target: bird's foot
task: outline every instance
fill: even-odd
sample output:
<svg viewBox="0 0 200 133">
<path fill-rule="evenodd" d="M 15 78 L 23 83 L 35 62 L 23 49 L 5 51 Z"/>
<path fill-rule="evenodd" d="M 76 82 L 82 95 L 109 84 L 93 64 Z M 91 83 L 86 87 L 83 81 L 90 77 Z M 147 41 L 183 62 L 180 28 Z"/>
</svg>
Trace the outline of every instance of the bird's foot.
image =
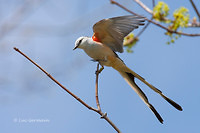
<svg viewBox="0 0 200 133">
<path fill-rule="evenodd" d="M 103 71 L 104 67 L 102 66 L 100 69 L 95 72 L 95 74 L 99 74 Z"/>
</svg>

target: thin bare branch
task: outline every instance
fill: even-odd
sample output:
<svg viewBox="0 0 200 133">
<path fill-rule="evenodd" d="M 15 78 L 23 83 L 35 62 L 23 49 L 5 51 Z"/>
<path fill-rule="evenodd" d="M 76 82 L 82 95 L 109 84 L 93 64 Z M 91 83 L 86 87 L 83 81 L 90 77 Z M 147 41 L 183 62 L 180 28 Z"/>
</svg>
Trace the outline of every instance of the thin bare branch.
<svg viewBox="0 0 200 133">
<path fill-rule="evenodd" d="M 153 9 L 155 6 L 155 0 L 152 0 Z"/>
<path fill-rule="evenodd" d="M 134 0 L 135 2 L 139 4 L 142 8 L 146 10 L 148 13 L 153 14 L 153 11 L 144 4 L 139 0 Z"/>
<path fill-rule="evenodd" d="M 147 18 L 143 18 L 146 20 L 154 24 L 155 25 L 156 25 L 161 28 L 166 30 L 167 31 L 171 33 L 173 33 L 186 36 L 191 36 L 195 37 L 196 36 L 200 36 L 200 33 L 192 34 L 182 32 L 174 31 L 170 29 L 169 29 L 166 27 L 154 21 Z M 112 4 L 114 4 L 125 10 L 130 13 L 135 15 L 143 17 L 143 16 L 140 15 L 128 9 L 122 5 L 117 2 L 113 0 L 110 0 Z"/>
<path fill-rule="evenodd" d="M 135 2 L 139 5 L 145 10 L 152 15 L 152 19 L 150 20 L 153 20 L 153 11 L 149 8 L 142 2 L 139 0 L 135 0 Z M 165 21 L 173 21 L 165 17 L 161 18 Z M 153 7 L 155 6 L 155 1 L 152 1 Z"/>
<path fill-rule="evenodd" d="M 87 104 L 77 96 L 74 94 L 61 84 L 48 73 L 40 66 L 32 60 L 26 55 L 17 48 L 15 46 L 14 49 L 15 50 L 25 57 L 27 59 L 37 67 L 43 72 L 52 80 L 63 89 L 73 97 L 81 103 L 86 107 L 89 109 L 94 111 L 96 112 L 98 111 L 94 108 L 93 108 Z"/>
<path fill-rule="evenodd" d="M 95 94 L 96 102 L 98 110 L 101 111 L 101 109 L 98 95 L 98 77 L 100 73 L 99 72 L 99 64 L 100 66 L 99 62 L 97 65 L 97 69 L 95 75 L 96 73 L 96 77 L 95 90 L 96 91 Z"/>
<path fill-rule="evenodd" d="M 146 30 L 147 27 L 150 25 L 150 22 L 148 21 L 148 22 L 136 36 L 135 38 L 139 38 L 140 35 Z M 152 0 L 152 5 L 154 7 L 155 6 L 155 0 Z M 153 20 L 153 17 L 151 17 L 151 20 Z M 136 0 L 135 0 L 136 1 Z M 138 0 L 137 1 L 138 1 Z"/>
<path fill-rule="evenodd" d="M 148 22 L 142 29 L 135 37 L 136 38 L 138 38 L 145 30 L 149 25 L 150 23 L 148 20 Z M 151 19 L 152 21 L 152 18 Z"/>
<path fill-rule="evenodd" d="M 120 131 L 112 121 L 111 122 L 107 116 L 107 113 L 103 113 L 101 110 L 99 99 L 98 92 L 98 79 L 99 75 L 104 68 L 103 65 L 101 69 L 99 69 L 99 67 L 100 63 L 97 64 L 97 69 L 95 75 L 96 73 L 96 77 L 95 90 L 96 91 L 95 94 L 96 102 L 98 110 L 98 112 L 101 116 L 101 118 L 106 120 L 118 133 L 122 133 Z"/>
<path fill-rule="evenodd" d="M 77 96 L 74 94 L 60 83 L 54 78 L 46 71 L 40 66 L 26 55 L 18 49 L 19 48 L 14 47 L 14 50 L 21 54 L 23 56 L 27 59 L 37 67 L 43 72 L 53 81 L 58 85 L 64 90 L 68 93 L 73 97 L 87 108 L 90 110 L 91 110 L 98 113 L 101 117 L 101 118 L 106 120 L 118 133 L 122 133 L 120 131 L 112 121 L 107 117 L 107 113 L 103 113 L 101 110 L 94 108 L 90 106 L 82 100 Z M 98 76 L 97 79 L 98 81 Z"/>
<path fill-rule="evenodd" d="M 190 0 L 191 3 L 195 11 L 198 16 L 200 22 L 200 14 L 196 6 L 193 1 L 194 0 Z"/>
</svg>

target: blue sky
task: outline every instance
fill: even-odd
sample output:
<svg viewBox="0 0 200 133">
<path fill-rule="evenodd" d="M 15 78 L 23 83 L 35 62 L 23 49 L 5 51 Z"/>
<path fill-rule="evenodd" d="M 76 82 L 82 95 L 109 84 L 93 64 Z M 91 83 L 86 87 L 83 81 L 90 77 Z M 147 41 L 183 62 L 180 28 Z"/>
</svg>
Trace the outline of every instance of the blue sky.
<svg viewBox="0 0 200 133">
<path fill-rule="evenodd" d="M 70 90 L 91 106 L 96 108 L 95 97 L 95 75 L 96 63 L 92 62 L 88 56 L 81 50 L 73 51 L 74 43 L 77 38 L 81 36 L 92 36 L 92 25 L 102 19 L 117 16 L 129 14 L 118 7 L 110 4 L 108 0 L 99 1 L 87 0 L 64 0 L 56 1 L 52 0 L 47 2 L 39 1 L 32 4 L 32 8 L 28 9 L 27 14 L 16 14 L 23 18 L 19 21 L 11 17 L 23 3 L 11 0 L 9 1 L 1 1 L 1 11 L 0 15 L 2 19 L 0 24 L 18 24 L 15 28 L 0 39 L 0 57 L 1 63 L 0 68 L 0 131 L 6 133 L 16 132 L 17 133 L 27 133 L 44 132 L 53 133 L 57 132 L 64 133 L 78 133 L 83 132 L 94 133 L 115 133 L 113 128 L 95 112 L 90 111 L 78 102 L 54 83 L 43 73 L 11 48 L 17 47 L 39 64 L 55 78 Z M 183 111 L 179 112 L 170 105 L 146 86 L 140 82 L 136 81 L 140 87 L 146 94 L 153 105 L 164 119 L 164 124 L 160 124 L 158 120 L 143 102 L 116 71 L 111 68 L 106 67 L 100 75 L 99 82 L 99 94 L 101 107 L 103 112 L 107 112 L 109 117 L 123 133 L 129 133 L 136 132 L 138 133 L 155 132 L 170 133 L 168 132 L 198 133 L 200 129 L 199 125 L 200 113 L 199 103 L 200 99 L 199 79 L 200 57 L 200 37 L 187 37 L 183 36 L 177 40 L 174 44 L 167 45 L 168 37 L 164 35 L 165 31 L 151 24 L 145 32 L 140 36 L 140 40 L 134 48 L 132 54 L 125 52 L 119 55 L 129 67 L 139 74 L 169 97 L 178 103 L 183 107 Z M 183 5 L 189 9 L 191 16 L 196 16 L 189 1 L 176 1 L 166 1 L 169 5 L 171 11 Z M 136 12 L 145 16 L 149 17 L 149 15 L 135 3 L 130 0 L 125 1 L 119 0 L 119 2 Z M 199 28 L 191 28 L 183 31 L 191 33 L 199 33 Z M 146 0 L 142 1 L 151 7 L 151 3 Z M 44 122 L 32 122 L 35 120 L 44 120 Z M 136 33 L 142 28 L 134 31 Z M 198 6 L 200 4 L 195 1 Z"/>
</svg>

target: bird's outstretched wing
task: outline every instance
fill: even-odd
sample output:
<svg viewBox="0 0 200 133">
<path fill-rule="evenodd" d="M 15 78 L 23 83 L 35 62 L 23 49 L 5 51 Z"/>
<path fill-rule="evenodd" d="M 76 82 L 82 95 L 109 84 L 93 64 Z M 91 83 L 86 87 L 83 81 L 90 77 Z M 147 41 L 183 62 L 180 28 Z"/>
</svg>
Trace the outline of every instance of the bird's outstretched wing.
<svg viewBox="0 0 200 133">
<path fill-rule="evenodd" d="M 144 17 L 140 17 L 135 15 L 130 15 L 126 16 L 123 16 L 106 19 L 104 19 L 94 24 L 93 29 L 94 33 L 93 36 L 93 40 L 98 41 L 108 46 L 114 51 L 122 53 L 123 51 L 123 41 L 125 36 L 126 36 L 132 31 L 137 28 L 141 25 L 144 25 Z"/>
</svg>

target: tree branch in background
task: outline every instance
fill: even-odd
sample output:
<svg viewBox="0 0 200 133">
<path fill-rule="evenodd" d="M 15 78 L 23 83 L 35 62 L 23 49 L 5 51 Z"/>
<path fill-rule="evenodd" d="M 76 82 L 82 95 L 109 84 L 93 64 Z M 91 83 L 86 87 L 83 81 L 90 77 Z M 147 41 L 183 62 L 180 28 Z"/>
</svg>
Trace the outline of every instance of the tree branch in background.
<svg viewBox="0 0 200 133">
<path fill-rule="evenodd" d="M 155 6 L 155 0 L 152 0 L 153 9 Z"/>
<path fill-rule="evenodd" d="M 135 38 L 138 38 L 145 30 L 148 26 L 149 26 L 150 22 L 149 20 L 148 22 L 136 36 Z M 143 7 L 146 8 L 147 11 L 152 14 L 152 12 L 148 7 L 144 5 Z M 152 0 L 152 4 L 154 8 L 155 5 L 155 0 Z M 152 15 L 151 20 L 153 20 L 153 16 Z M 137 1 L 139 2 L 139 0 L 134 0 Z"/>
<path fill-rule="evenodd" d="M 200 36 L 200 33 L 192 34 L 188 33 L 180 32 L 173 30 L 170 29 L 154 21 L 147 18 L 143 18 L 146 20 L 163 29 L 170 33 L 174 33 L 179 35 L 190 36 L 195 37 L 196 36 Z M 142 18 L 142 16 L 130 10 L 117 2 L 113 0 L 110 0 L 112 4 L 114 4 L 118 6 L 128 12 L 134 15 L 141 16 Z"/>
<path fill-rule="evenodd" d="M 148 13 L 153 14 L 153 11 L 144 4 L 139 0 L 134 0 L 135 2 L 139 4 L 142 8 L 148 12 Z"/>
<path fill-rule="evenodd" d="M 120 131 L 112 121 L 107 117 L 107 113 L 103 113 L 101 110 L 99 104 L 98 106 L 99 102 L 99 99 L 97 105 L 99 109 L 94 108 L 90 106 L 82 100 L 77 96 L 70 91 L 70 90 L 65 87 L 54 78 L 46 71 L 40 66 L 31 59 L 17 48 L 15 47 L 14 46 L 14 50 L 21 54 L 23 56 L 27 59 L 43 72 L 54 82 L 69 94 L 83 105 L 90 110 L 91 110 L 98 113 L 101 117 L 101 118 L 106 120 L 118 133 L 122 133 Z M 98 76 L 100 72 L 98 72 L 99 70 L 98 71 L 99 67 L 99 63 L 97 67 L 96 78 L 97 78 L 96 81 L 97 81 L 96 86 L 97 92 L 98 90 Z M 97 100 L 98 98 L 98 92 L 97 94 Z"/>
<path fill-rule="evenodd" d="M 200 23 L 200 14 L 196 7 L 196 6 L 193 1 L 194 0 L 190 0 L 191 3 L 197 15 L 198 15 L 199 21 Z"/>
<path fill-rule="evenodd" d="M 125 40 L 123 44 L 123 45 L 127 47 L 126 50 L 128 53 L 132 53 L 133 52 L 132 48 L 136 43 L 139 39 L 139 37 L 147 28 L 150 24 L 151 22 L 148 21 L 146 25 L 139 31 L 139 33 L 134 36 L 133 34 L 131 35 L 130 33 L 126 38 L 125 36 Z M 155 4 L 155 0 L 152 0 L 152 5 L 154 8 Z M 152 12 L 148 7 L 144 6 L 144 8 L 148 8 L 146 10 L 150 12 L 151 13 Z M 152 15 L 151 20 L 153 20 L 153 16 Z"/>
</svg>

